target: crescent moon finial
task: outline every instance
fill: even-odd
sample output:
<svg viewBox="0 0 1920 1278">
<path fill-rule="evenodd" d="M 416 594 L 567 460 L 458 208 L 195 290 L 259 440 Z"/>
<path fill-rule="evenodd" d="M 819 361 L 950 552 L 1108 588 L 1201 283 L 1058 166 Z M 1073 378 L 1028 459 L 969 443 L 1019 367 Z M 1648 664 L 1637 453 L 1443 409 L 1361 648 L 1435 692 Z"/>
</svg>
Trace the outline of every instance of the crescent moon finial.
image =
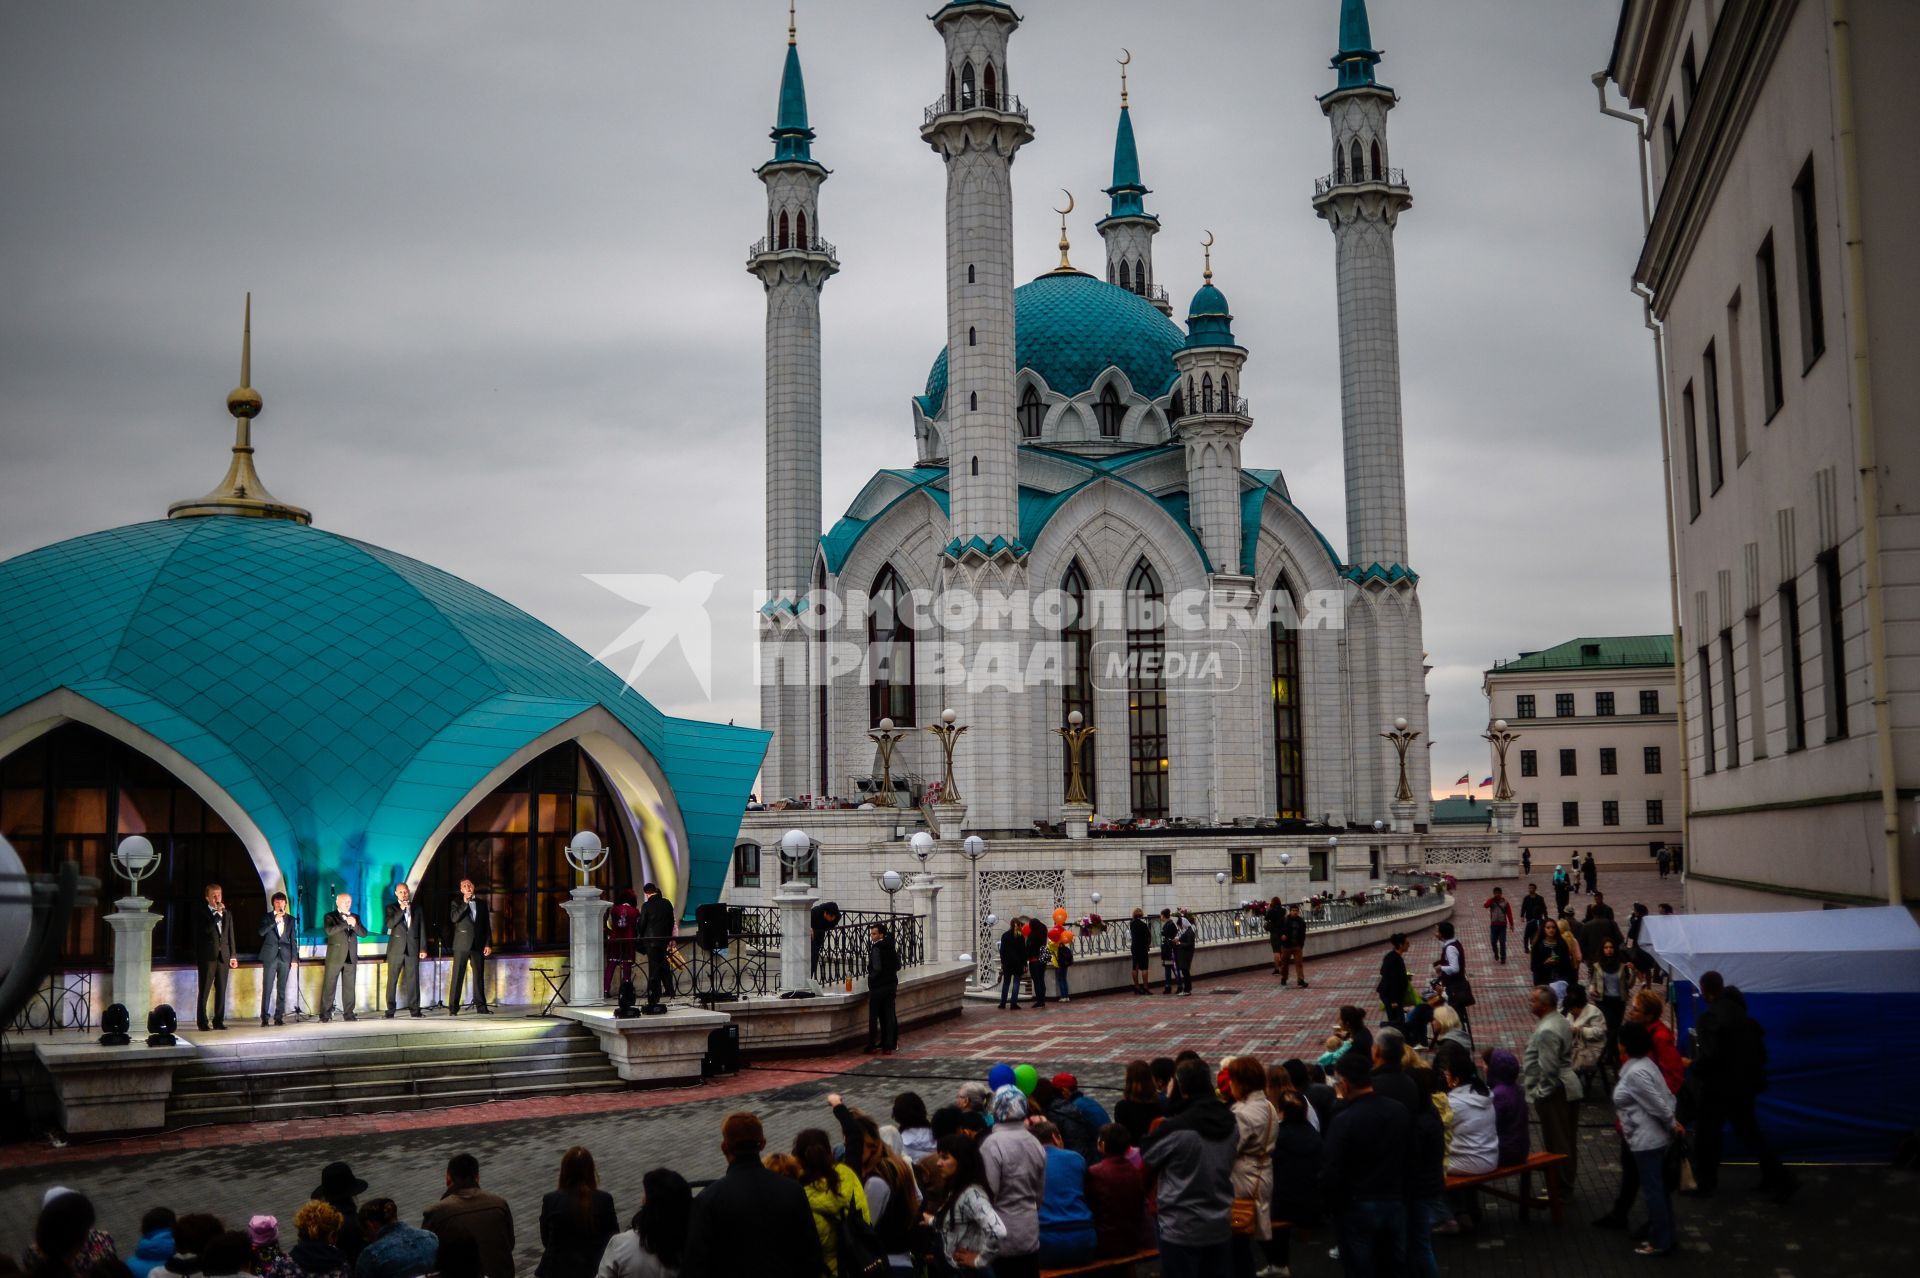
<svg viewBox="0 0 1920 1278">
<path fill-rule="evenodd" d="M 1067 197 L 1067 207 L 1063 209 L 1057 208 L 1052 210 L 1064 217 L 1072 213 L 1075 206 L 1075 202 L 1072 193 L 1064 188 L 1062 188 L 1063 192 Z"/>
<path fill-rule="evenodd" d="M 1210 230 L 1206 230 L 1203 242 L 1204 266 L 1203 276 L 1204 282 L 1210 284 L 1212 277 L 1210 258 L 1210 250 L 1215 241 L 1213 234 Z"/>
<path fill-rule="evenodd" d="M 1061 217 L 1060 241 L 1059 239 L 1060 263 L 1056 268 L 1057 272 L 1074 272 L 1068 256 L 1069 244 L 1067 228 L 1067 218 L 1076 205 L 1071 192 L 1062 187 L 1063 192 L 1067 197 L 1066 208 L 1053 210 Z"/>
<path fill-rule="evenodd" d="M 1130 51 L 1123 47 L 1123 56 L 1117 61 L 1121 69 L 1121 104 L 1124 109 L 1128 106 L 1127 68 L 1131 61 Z"/>
</svg>

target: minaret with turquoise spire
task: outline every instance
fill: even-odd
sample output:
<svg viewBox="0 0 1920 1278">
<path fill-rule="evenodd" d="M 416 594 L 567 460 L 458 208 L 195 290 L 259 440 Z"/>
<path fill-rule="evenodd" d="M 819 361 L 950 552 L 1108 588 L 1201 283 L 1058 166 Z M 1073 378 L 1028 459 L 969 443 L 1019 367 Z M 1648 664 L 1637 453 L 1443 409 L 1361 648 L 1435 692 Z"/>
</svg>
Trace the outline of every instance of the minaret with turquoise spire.
<svg viewBox="0 0 1920 1278">
<path fill-rule="evenodd" d="M 1107 281 L 1147 298 L 1164 314 L 1171 315 L 1171 304 L 1164 289 L 1155 285 L 1152 240 L 1160 227 L 1157 217 L 1145 211 L 1143 198 L 1150 190 L 1143 185 L 1128 98 L 1127 69 L 1132 56 L 1124 49 L 1121 64 L 1121 101 L 1114 153 L 1112 184 L 1105 190 L 1111 201 L 1109 214 L 1096 225 L 1107 247 Z"/>
<path fill-rule="evenodd" d="M 1240 574 L 1242 561 L 1241 493 L 1241 441 L 1251 425 L 1239 380 L 1248 352 L 1235 341 L 1227 298 L 1214 284 L 1210 258 L 1212 235 L 1208 233 L 1203 283 L 1189 306 L 1187 341 L 1173 356 L 1183 410 L 1175 425 L 1176 437 L 1184 447 L 1188 480 L 1189 518 L 1216 573 Z"/>
<path fill-rule="evenodd" d="M 808 776 L 806 644 L 792 623 L 797 602 L 807 595 L 821 528 L 822 435 L 820 294 L 826 280 L 839 269 L 835 249 L 820 237 L 818 193 L 829 172 L 812 157 L 810 128 L 793 12 L 790 7 L 789 38 L 779 96 L 772 158 L 757 170 L 768 196 L 766 236 L 750 249 L 747 269 L 762 281 L 766 295 L 766 589 L 768 596 L 762 609 L 762 725 L 775 735 L 763 768 L 762 791 L 773 794 L 813 793 L 818 778 Z"/>
</svg>

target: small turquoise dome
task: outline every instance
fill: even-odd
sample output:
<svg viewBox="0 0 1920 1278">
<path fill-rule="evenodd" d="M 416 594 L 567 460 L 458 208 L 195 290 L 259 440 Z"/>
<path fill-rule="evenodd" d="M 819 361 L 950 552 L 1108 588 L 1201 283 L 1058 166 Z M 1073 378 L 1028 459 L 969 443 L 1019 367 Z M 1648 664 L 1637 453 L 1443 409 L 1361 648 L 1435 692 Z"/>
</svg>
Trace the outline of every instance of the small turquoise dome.
<svg viewBox="0 0 1920 1278">
<path fill-rule="evenodd" d="M 1118 367 L 1138 393 L 1154 398 L 1166 392 L 1176 377 L 1171 355 L 1186 341 L 1180 329 L 1142 296 L 1077 271 L 1046 274 L 1015 289 L 1016 368 L 1032 368 L 1054 392 L 1070 396 L 1088 391 L 1108 366 Z M 948 353 L 943 349 L 933 363 L 920 404 L 929 417 L 939 416 L 948 384 Z"/>
<path fill-rule="evenodd" d="M 515 753 L 585 713 L 608 713 L 650 754 L 668 790 L 656 800 L 679 810 L 654 815 L 648 827 L 684 827 L 688 847 L 652 848 L 654 866 L 682 877 L 677 903 L 716 900 L 767 733 L 665 716 L 583 649 L 530 615 L 467 581 L 397 553 L 292 521 L 208 516 L 141 523 L 60 542 L 0 562 L 0 718 L 63 689 L 174 750 L 236 803 L 259 830 L 289 884 L 300 867 L 407 868 L 446 816 Z"/>
<path fill-rule="evenodd" d="M 1225 295 L 1209 281 L 1195 293 L 1189 306 L 1187 348 L 1236 345 L 1231 327 L 1232 316 Z"/>
</svg>

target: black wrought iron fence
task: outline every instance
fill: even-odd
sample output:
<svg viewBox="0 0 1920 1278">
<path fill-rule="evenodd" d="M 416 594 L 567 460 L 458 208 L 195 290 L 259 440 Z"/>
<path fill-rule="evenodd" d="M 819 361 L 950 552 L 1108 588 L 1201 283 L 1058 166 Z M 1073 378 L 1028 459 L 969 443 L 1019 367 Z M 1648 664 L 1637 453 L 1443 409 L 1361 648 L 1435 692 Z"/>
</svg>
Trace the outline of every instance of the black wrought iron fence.
<svg viewBox="0 0 1920 1278">
<path fill-rule="evenodd" d="M 918 915 L 868 911 L 843 911 L 834 927 L 815 939 L 811 957 L 811 970 L 815 980 L 825 985 L 844 984 L 848 979 L 859 980 L 867 976 L 870 929 L 876 925 L 886 928 L 893 938 L 903 969 L 924 963 L 924 920 Z"/>
<path fill-rule="evenodd" d="M 1376 891 L 1357 896 L 1310 899 L 1300 903 L 1309 931 L 1419 911 L 1433 905 L 1438 893 L 1415 895 L 1408 889 L 1398 889 L 1394 892 Z M 1265 916 L 1245 906 L 1189 912 L 1188 916 L 1197 932 L 1196 943 L 1202 945 L 1243 940 L 1266 936 Z M 1127 952 L 1130 947 L 1130 922 L 1128 918 L 1103 919 L 1095 925 L 1084 919 L 1066 925 L 1074 935 L 1073 947 L 1077 959 Z M 1151 951 L 1157 954 L 1160 945 L 1162 920 L 1156 915 L 1148 917 Z"/>
<path fill-rule="evenodd" d="M 674 977 L 675 995 L 710 1001 L 782 993 L 781 966 L 782 927 L 780 909 L 774 906 L 731 906 L 726 946 L 713 950 L 695 942 L 681 948 L 690 965 Z M 870 929 L 876 923 L 887 928 L 894 940 L 903 970 L 926 962 L 924 919 L 916 915 L 866 911 L 842 911 L 835 924 L 821 935 L 809 956 L 813 980 L 822 987 L 842 986 L 848 979 L 861 980 L 867 975 Z M 638 975 L 644 980 L 644 964 Z"/>
</svg>

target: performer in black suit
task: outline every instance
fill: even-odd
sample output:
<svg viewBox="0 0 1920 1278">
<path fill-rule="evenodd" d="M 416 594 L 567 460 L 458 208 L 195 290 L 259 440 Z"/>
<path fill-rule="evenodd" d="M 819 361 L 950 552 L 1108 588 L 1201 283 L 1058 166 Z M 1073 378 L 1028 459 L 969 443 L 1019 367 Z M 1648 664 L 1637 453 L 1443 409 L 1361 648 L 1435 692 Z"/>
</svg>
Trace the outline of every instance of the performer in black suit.
<svg viewBox="0 0 1920 1278">
<path fill-rule="evenodd" d="M 450 920 L 453 928 L 451 988 L 448 1003 L 449 1016 L 457 1015 L 462 998 L 467 970 L 471 968 L 474 974 L 474 1006 L 479 1013 L 491 1014 L 486 998 L 486 971 L 484 959 L 491 955 L 491 914 L 486 903 L 475 896 L 475 885 L 471 879 L 462 879 L 459 884 L 460 897 L 453 902 Z"/>
<path fill-rule="evenodd" d="M 414 1017 L 422 1016 L 420 1004 L 420 963 L 426 956 L 424 941 L 424 921 L 412 905 L 410 888 L 405 882 L 395 885 L 393 906 L 387 911 L 386 924 L 388 931 L 386 993 L 387 1009 L 384 1016 L 390 1019 L 403 1004 L 396 996 L 397 992 Z"/>
<path fill-rule="evenodd" d="M 288 910 L 288 900 L 284 892 L 275 892 L 270 901 L 271 912 L 259 925 L 261 976 L 260 1020 L 263 1027 L 270 1023 L 283 1026 L 287 985 L 297 958 L 297 937 L 293 919 Z"/>
<path fill-rule="evenodd" d="M 643 885 L 643 897 L 638 926 L 639 938 L 648 962 L 647 990 L 647 1006 L 659 1006 L 663 995 L 671 993 L 671 977 L 668 969 L 667 952 L 675 931 L 672 904 L 661 895 L 656 884 L 648 882 Z"/>
<path fill-rule="evenodd" d="M 210 882 L 205 888 L 205 907 L 197 919 L 194 932 L 198 974 L 197 1028 L 202 1031 L 213 1029 L 223 1030 L 230 970 L 238 966 L 234 920 L 224 905 L 222 885 Z M 208 1010 L 209 993 L 214 996 L 211 1019 Z"/>
<path fill-rule="evenodd" d="M 356 1021 L 355 1006 L 358 939 L 366 935 L 366 928 L 351 909 L 351 895 L 342 891 L 335 897 L 335 909 L 324 916 L 323 925 L 327 945 L 322 989 L 320 1021 L 329 1022 L 335 1002 L 336 985 L 339 989 L 339 1000 L 346 1021 Z"/>
</svg>

